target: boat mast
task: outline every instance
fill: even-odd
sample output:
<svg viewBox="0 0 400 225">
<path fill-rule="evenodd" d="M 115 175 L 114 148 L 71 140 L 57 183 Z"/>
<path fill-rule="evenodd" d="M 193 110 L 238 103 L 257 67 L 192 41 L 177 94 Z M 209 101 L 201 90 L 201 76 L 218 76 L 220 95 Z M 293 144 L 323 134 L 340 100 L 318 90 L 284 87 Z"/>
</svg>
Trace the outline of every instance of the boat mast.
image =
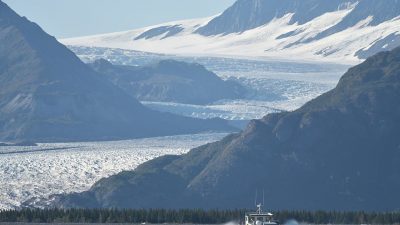
<svg viewBox="0 0 400 225">
<path fill-rule="evenodd" d="M 264 206 L 265 202 L 265 197 L 264 188 L 263 191 L 263 199 L 262 203 L 257 203 L 258 199 L 258 190 L 256 189 L 255 205 L 257 208 L 257 212 L 258 214 L 262 214 L 262 207 Z"/>
</svg>

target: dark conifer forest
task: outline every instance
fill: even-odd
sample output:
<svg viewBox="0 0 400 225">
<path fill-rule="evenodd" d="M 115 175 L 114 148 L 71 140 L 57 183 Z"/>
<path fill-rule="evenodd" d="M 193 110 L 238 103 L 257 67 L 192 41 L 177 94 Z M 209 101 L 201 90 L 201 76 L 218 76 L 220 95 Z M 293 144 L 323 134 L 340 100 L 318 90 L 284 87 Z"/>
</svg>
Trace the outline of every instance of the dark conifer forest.
<svg viewBox="0 0 400 225">
<path fill-rule="evenodd" d="M 138 210 L 126 209 L 122 210 L 116 209 L 48 209 L 44 210 L 36 209 L 24 209 L 22 210 L 6 210 L 0 211 L 0 222 L 25 222 L 48 223 L 143 223 L 160 224 L 164 223 L 185 224 L 221 224 L 233 221 L 240 223 L 242 222 L 244 215 L 247 210 L 242 209 L 232 210 L 212 210 L 190 209 L 172 210 L 160 209 Z M 361 212 L 317 211 L 278 211 L 274 214 L 281 224 L 291 220 L 295 220 L 301 223 L 322 224 L 400 224 L 400 212 Z"/>
</svg>

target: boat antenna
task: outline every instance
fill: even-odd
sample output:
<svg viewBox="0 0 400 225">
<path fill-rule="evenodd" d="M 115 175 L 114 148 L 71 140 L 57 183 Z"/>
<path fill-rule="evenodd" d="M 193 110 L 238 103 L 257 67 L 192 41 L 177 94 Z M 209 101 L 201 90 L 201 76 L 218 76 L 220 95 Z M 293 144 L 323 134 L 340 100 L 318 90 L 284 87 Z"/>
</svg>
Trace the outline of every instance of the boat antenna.
<svg viewBox="0 0 400 225">
<path fill-rule="evenodd" d="M 263 188 L 263 206 L 265 206 L 265 190 Z"/>
<path fill-rule="evenodd" d="M 256 207 L 257 205 L 257 201 L 258 195 L 257 197 L 258 193 L 258 191 L 256 188 L 255 195 L 255 202 L 254 203 Z"/>
</svg>

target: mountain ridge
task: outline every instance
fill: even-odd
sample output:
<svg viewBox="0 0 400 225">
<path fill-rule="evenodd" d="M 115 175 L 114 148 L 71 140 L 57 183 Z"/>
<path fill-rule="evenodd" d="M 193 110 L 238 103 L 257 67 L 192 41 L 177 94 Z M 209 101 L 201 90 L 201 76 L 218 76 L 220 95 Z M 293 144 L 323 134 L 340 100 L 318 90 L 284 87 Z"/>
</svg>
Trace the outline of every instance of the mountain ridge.
<svg viewBox="0 0 400 225">
<path fill-rule="evenodd" d="M 210 21 L 207 25 L 202 27 L 196 31 L 203 35 L 213 35 L 234 33 L 243 32 L 267 24 L 276 18 L 280 18 L 288 14 L 293 13 L 289 24 L 293 24 L 297 23 L 301 25 L 309 22 L 327 12 L 332 12 L 345 9 L 354 6 L 354 10 L 344 17 L 342 21 L 333 27 L 334 29 L 327 29 L 326 33 L 338 32 L 342 29 L 348 28 L 353 26 L 360 21 L 368 18 L 368 16 L 372 16 L 373 18 L 370 24 L 374 26 L 379 24 L 385 21 L 390 20 L 400 15 L 400 9 L 396 7 L 399 3 L 398 0 L 390 0 L 385 2 L 370 0 L 335 0 L 331 1 L 309 0 L 284 0 L 280 1 L 270 0 L 239 0 L 222 14 Z M 223 25 L 219 28 L 215 28 L 219 21 L 231 21 L 240 22 L 233 19 L 243 17 L 245 18 L 242 25 L 238 24 Z M 248 15 L 241 16 L 243 8 L 248 11 Z M 215 32 L 210 32 L 209 28 Z"/>
<path fill-rule="evenodd" d="M 341 8 L 345 8 L 346 4 L 353 4 L 357 2 L 356 0 L 349 1 L 347 0 L 335 0 L 321 3 L 321 1 L 315 0 L 308 0 L 304 1 L 296 0 L 284 0 L 280 1 L 270 0 L 241 0 L 237 1 L 221 15 L 213 19 L 205 26 L 199 28 L 196 32 L 203 35 L 208 36 L 223 34 L 238 33 L 259 27 L 268 23 L 276 18 L 280 18 L 288 14 L 293 13 L 293 15 L 288 24 L 300 23 L 298 24 L 304 24 L 322 15 L 327 12 L 335 11 Z M 222 24 L 228 21 L 235 21 L 231 24 Z"/>
<path fill-rule="evenodd" d="M 17 14 L 4 3 L 0 1 L 0 64 L 0 140 L 5 141 L 64 141 L 105 140 L 120 139 L 201 132 L 224 129 L 232 130 L 223 120 L 198 120 L 150 110 L 115 86 L 97 74 L 86 65 L 73 53 L 54 38 L 47 34 L 36 24 Z"/>
<path fill-rule="evenodd" d="M 61 207 L 150 208 L 248 208 L 252 206 L 253 193 L 257 189 L 264 189 L 269 209 L 347 210 L 391 211 L 399 209 L 397 202 L 400 185 L 400 168 L 398 164 L 400 157 L 400 142 L 398 138 L 400 131 L 400 47 L 392 51 L 380 53 L 368 59 L 363 63 L 350 69 L 344 74 L 336 88 L 309 102 L 299 109 L 291 112 L 269 114 L 260 120 L 253 120 L 243 132 L 230 135 L 220 141 L 202 146 L 192 150 L 187 155 L 162 157 L 145 163 L 133 171 L 128 171 L 103 179 L 95 184 L 88 192 L 54 196 L 53 206 Z"/>
<path fill-rule="evenodd" d="M 300 60 L 306 60 L 340 62 L 346 61 L 349 63 L 356 64 L 381 51 L 390 50 L 400 45 L 400 35 L 398 31 L 400 26 L 400 2 L 396 0 L 381 1 L 367 0 L 336 0 L 332 1 L 312 0 L 301 1 L 297 0 L 238 0 L 229 8 L 219 15 L 209 18 L 194 20 L 172 22 L 130 31 L 60 40 L 67 45 L 118 48 L 169 54 L 250 57 L 259 57 Z"/>
<path fill-rule="evenodd" d="M 146 66 L 139 67 L 135 66 L 121 66 L 113 65 L 105 60 L 97 60 L 89 64 L 94 70 L 103 75 L 108 79 L 133 97 L 141 101 L 173 102 L 193 104 L 203 104 L 212 103 L 219 100 L 226 99 L 232 99 L 244 97 L 246 91 L 245 87 L 234 81 L 228 80 L 223 80 L 214 73 L 208 70 L 202 65 L 195 63 L 189 63 L 173 60 L 162 60 L 156 63 Z"/>
</svg>

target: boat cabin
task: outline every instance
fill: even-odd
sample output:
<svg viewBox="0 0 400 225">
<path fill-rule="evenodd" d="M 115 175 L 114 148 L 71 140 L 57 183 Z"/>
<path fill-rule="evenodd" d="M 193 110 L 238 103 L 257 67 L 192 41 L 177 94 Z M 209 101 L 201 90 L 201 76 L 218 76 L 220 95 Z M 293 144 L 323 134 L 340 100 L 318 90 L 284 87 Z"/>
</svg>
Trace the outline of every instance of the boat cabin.
<svg viewBox="0 0 400 225">
<path fill-rule="evenodd" d="M 273 218 L 273 214 L 269 212 L 264 213 L 261 209 L 261 205 L 257 205 L 258 210 L 255 212 L 250 212 L 245 214 L 245 225 L 278 225 L 278 222 Z"/>
</svg>

